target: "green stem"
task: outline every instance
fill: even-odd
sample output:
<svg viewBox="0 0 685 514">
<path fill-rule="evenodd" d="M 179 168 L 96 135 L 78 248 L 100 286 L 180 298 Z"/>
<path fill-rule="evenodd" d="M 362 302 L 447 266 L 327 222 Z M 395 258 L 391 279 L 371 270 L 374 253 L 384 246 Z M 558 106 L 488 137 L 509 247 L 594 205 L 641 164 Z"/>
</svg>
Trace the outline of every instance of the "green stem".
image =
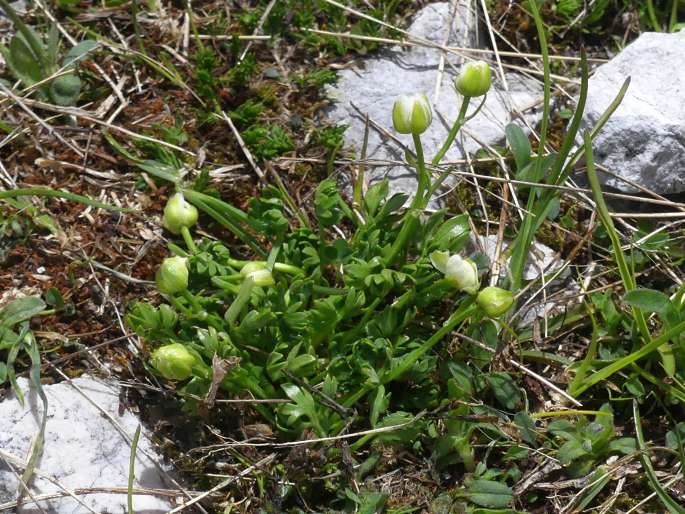
<svg viewBox="0 0 685 514">
<path fill-rule="evenodd" d="M 656 17 L 655 11 L 653 3 L 653 0 L 647 0 L 647 4 L 646 4 L 648 16 L 651 23 L 655 32 L 661 32 L 661 28 Z"/>
<path fill-rule="evenodd" d="M 440 163 L 440 162 L 454 141 L 458 132 L 465 122 L 466 118 L 466 114 L 470 101 L 471 97 L 465 96 L 463 99 L 461 107 L 457 118 L 449 132 L 447 138 L 438 153 L 436 154 L 431 163 L 434 166 Z"/>
<path fill-rule="evenodd" d="M 430 190 L 430 178 L 426 169 L 423 149 L 419 134 L 412 134 L 416 152 L 416 159 L 418 176 L 417 189 L 413 200 L 410 207 L 404 214 L 400 231 L 391 248 L 390 253 L 386 261 L 388 265 L 392 265 L 405 247 L 411 234 L 415 231 L 415 227 L 418 221 L 419 212 L 424 209 L 429 197 L 426 193 Z"/>
<path fill-rule="evenodd" d="M 668 32 L 674 32 L 675 28 L 677 24 L 678 9 L 678 5 L 680 2 L 680 0 L 672 0 L 670 17 L 669 19 Z"/>
<path fill-rule="evenodd" d="M 184 226 L 181 229 L 181 234 L 187 247 L 191 254 L 195 254 L 198 253 L 198 249 L 194 242 L 189 230 L 188 227 Z"/>
<path fill-rule="evenodd" d="M 193 318 L 193 312 L 188 308 L 181 303 L 177 298 L 172 295 L 167 295 L 167 298 L 171 304 L 187 318 Z"/>
<path fill-rule="evenodd" d="M 135 463 L 138 443 L 141 431 L 141 425 L 139 424 L 132 439 L 129 466 L 128 486 L 127 493 L 127 498 L 128 514 L 135 514 L 133 507 L 133 490 L 135 475 Z"/>
<path fill-rule="evenodd" d="M 251 292 L 255 285 L 254 280 L 250 277 L 246 277 L 242 284 L 237 296 L 230 306 L 225 315 L 225 318 L 231 326 L 237 318 L 240 312 L 250 299 Z"/>
<path fill-rule="evenodd" d="M 529 5 L 533 15 L 539 39 L 543 65 L 543 111 L 540 132 L 538 151 L 534 166 L 534 175 L 532 181 L 537 183 L 541 180 L 543 171 L 542 167 L 548 128 L 549 120 L 551 89 L 551 80 L 548 47 L 544 24 L 536 1 L 531 1 Z M 524 219 L 515 242 L 514 249 L 510 262 L 511 291 L 515 293 L 520 290 L 523 280 L 523 273 L 535 232 L 536 215 L 527 214 Z M 526 207 L 529 213 L 534 213 L 538 192 L 537 187 L 531 187 Z"/>
<path fill-rule="evenodd" d="M 458 325 L 470 316 L 477 310 L 477 306 L 473 302 L 473 298 L 469 297 L 466 303 L 461 305 L 459 309 L 448 319 L 442 327 L 418 348 L 417 348 L 404 357 L 399 365 L 381 377 L 379 385 L 384 385 L 396 380 L 406 373 L 418 360 L 438 343 Z M 361 398 L 376 387 L 376 384 L 366 384 L 356 392 L 341 403 L 346 407 L 351 407 Z"/>
<path fill-rule="evenodd" d="M 290 264 L 275 262 L 272 270 L 284 273 L 294 275 L 303 275 L 306 273 L 302 269 L 296 266 Z M 228 259 L 228 265 L 239 270 L 240 269 L 247 264 L 251 262 L 258 262 L 267 265 L 267 261 L 252 261 L 246 260 Z"/>
<path fill-rule="evenodd" d="M 340 296 L 349 294 L 349 289 L 345 288 L 338 288 L 318 285 L 314 284 L 312 287 L 313 292 L 323 295 L 327 295 Z"/>
<path fill-rule="evenodd" d="M 418 173 L 417 189 L 411 208 L 422 210 L 428 202 L 428 198 L 426 194 L 430 187 L 430 178 L 426 169 L 423 148 L 419 134 L 412 134 L 414 144 L 416 152 L 417 171 Z"/>
<path fill-rule="evenodd" d="M 434 297 L 440 301 L 444 298 L 450 296 L 456 291 L 453 285 L 445 278 L 441 278 L 425 284 L 425 286 L 417 290 L 414 296 L 420 297 L 424 297 L 429 295 Z"/>
<path fill-rule="evenodd" d="M 363 142 L 361 152 L 361 160 L 357 172 L 353 188 L 353 205 L 359 214 L 362 212 L 363 204 L 363 189 L 365 178 L 365 162 L 367 153 L 369 130 L 369 124 L 368 113 L 365 119 L 365 128 Z"/>
<path fill-rule="evenodd" d="M 386 263 L 388 266 L 392 265 L 405 247 L 410 236 L 415 230 L 419 217 L 418 219 L 419 214 L 417 210 L 410 208 L 404 215 L 403 222 L 400 231 L 391 248 L 390 254 L 387 258 Z"/>
<path fill-rule="evenodd" d="M 198 314 L 204 311 L 203 307 L 194 295 L 187 290 L 186 290 L 181 293 L 182 295 L 192 307 L 195 314 Z"/>
</svg>

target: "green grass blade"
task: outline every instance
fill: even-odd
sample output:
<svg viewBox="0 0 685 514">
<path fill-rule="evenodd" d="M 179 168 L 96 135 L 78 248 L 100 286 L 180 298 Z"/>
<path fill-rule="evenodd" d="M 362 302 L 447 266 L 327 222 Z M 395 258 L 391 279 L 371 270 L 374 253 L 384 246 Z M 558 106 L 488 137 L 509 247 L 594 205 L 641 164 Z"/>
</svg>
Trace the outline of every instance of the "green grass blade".
<svg viewBox="0 0 685 514">
<path fill-rule="evenodd" d="M 133 503 L 133 488 L 135 477 L 135 462 L 137 450 L 137 447 L 141 431 L 141 425 L 138 426 L 132 440 L 129 467 L 127 499 L 128 514 L 134 514 Z"/>
<path fill-rule="evenodd" d="M 591 483 L 586 486 L 576 498 L 567 507 L 568 511 L 573 512 L 580 512 L 590 505 L 590 504 L 597 496 L 604 489 L 613 476 L 608 472 L 604 466 L 600 466 L 591 476 Z"/>
<path fill-rule="evenodd" d="M 61 198 L 97 208 L 114 211 L 132 213 L 133 209 L 119 207 L 92 199 L 88 197 L 64 191 L 56 190 L 44 187 L 34 187 L 32 188 L 21 188 L 4 191 L 0 191 L 0 200 L 25 196 L 52 197 L 57 198 Z"/>
<path fill-rule="evenodd" d="M 192 190 L 183 190 L 184 196 L 199 209 L 207 214 L 221 225 L 229 230 L 241 240 L 249 246 L 258 254 L 265 259 L 268 253 L 257 243 L 256 239 L 243 228 L 241 220 L 231 216 L 229 211 L 224 209 L 220 210 L 214 207 L 220 207 L 227 206 L 233 208 L 229 204 Z M 216 201 L 211 203 L 204 200 L 208 198 Z M 221 202 L 217 206 L 216 202 Z"/>
<path fill-rule="evenodd" d="M 678 504 L 667 492 L 660 483 L 656 475 L 650 459 L 649 453 L 644 440 L 644 436 L 642 430 L 640 414 L 637 401 L 633 399 L 633 407 L 636 435 L 638 446 L 641 451 L 640 458 L 648 480 L 652 489 L 668 512 L 672 514 L 685 514 L 685 509 Z"/>
<path fill-rule="evenodd" d="M 44 70 L 48 70 L 50 63 L 47 62 L 46 57 L 45 48 L 42 42 L 37 38 L 36 33 L 31 30 L 19 17 L 7 0 L 0 0 L 0 6 L 7 17 L 11 20 L 14 27 L 24 38 L 30 46 L 33 53 L 42 66 Z"/>
<path fill-rule="evenodd" d="M 528 3 L 536 24 L 542 57 L 544 74 L 544 87 L 543 110 L 538 151 L 532 182 L 537 182 L 541 179 L 543 160 L 549 120 L 551 83 L 548 46 L 543 21 L 536 0 L 528 2 Z M 526 208 L 528 212 L 525 216 L 518 236 L 514 244 L 514 249 L 511 259 L 510 269 L 511 277 L 511 290 L 515 292 L 521 288 L 524 268 L 535 233 L 534 226 L 536 221 L 535 208 L 537 200 L 537 188 L 531 186 Z"/>
<path fill-rule="evenodd" d="M 586 53 L 583 47 L 581 50 L 581 59 L 580 63 L 581 71 L 581 86 L 577 104 L 573 117 L 565 136 L 562 145 L 552 169 L 550 182 L 556 184 L 561 185 L 559 181 L 563 176 L 562 170 L 569 154 L 575 142 L 582 120 L 588 94 L 589 84 L 589 72 Z M 549 195 L 555 193 L 555 190 L 550 189 L 545 192 Z"/>
<path fill-rule="evenodd" d="M 575 376 L 568 387 L 568 391 L 570 395 L 575 396 L 580 384 L 583 382 L 592 364 L 597 352 L 599 337 L 599 328 L 597 324 L 596 319 L 589 305 L 586 307 L 592 324 L 592 338 L 586 355 L 576 372 Z"/>
<path fill-rule="evenodd" d="M 600 221 L 608 235 L 611 241 L 617 266 L 626 292 L 636 289 L 637 285 L 636 280 L 632 271 L 628 264 L 622 248 L 618 233 L 616 230 L 604 198 L 595 168 L 594 163 L 591 138 L 589 132 L 585 132 L 584 137 L 585 152 L 586 158 L 587 175 L 596 205 L 597 211 Z M 647 341 L 651 338 L 644 314 L 639 308 L 631 307 L 632 314 L 639 331 L 644 340 Z"/>
<path fill-rule="evenodd" d="M 685 321 L 683 321 L 642 347 L 636 351 L 610 364 L 588 377 L 584 383 L 575 390 L 576 397 L 589 388 L 601 381 L 606 379 L 621 370 L 653 352 L 658 350 L 660 346 L 666 343 L 672 338 L 682 333 L 685 329 Z"/>
</svg>

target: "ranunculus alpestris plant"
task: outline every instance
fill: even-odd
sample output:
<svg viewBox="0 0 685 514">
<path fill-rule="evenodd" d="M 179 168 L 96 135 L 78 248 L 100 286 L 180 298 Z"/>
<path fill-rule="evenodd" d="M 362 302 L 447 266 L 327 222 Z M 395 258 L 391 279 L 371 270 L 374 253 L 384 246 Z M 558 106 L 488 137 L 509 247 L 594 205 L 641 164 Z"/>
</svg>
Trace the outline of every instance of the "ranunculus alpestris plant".
<svg viewBox="0 0 685 514">
<path fill-rule="evenodd" d="M 314 197 L 316 218 L 292 227 L 287 221 L 285 203 L 275 189 L 267 188 L 262 197 L 253 200 L 249 211 L 234 218 L 245 238 L 263 248 L 254 255 L 236 255 L 219 240 L 198 239 L 195 249 L 170 245 L 177 255 L 164 260 L 158 272 L 158 288 L 168 303 L 158 308 L 148 303 L 139 303 L 130 310 L 127 321 L 154 349 L 151 365 L 162 375 L 181 382 L 183 389 L 200 396 L 210 388 L 212 363 L 218 358 L 232 363 L 219 385 L 226 393 L 263 399 L 285 397 L 293 403 L 257 406 L 262 415 L 285 433 L 296 435 L 306 427 L 321 436 L 337 434 L 355 411 L 373 425 L 398 412 L 410 412 L 439 403 L 448 392 L 446 383 L 440 380 L 438 356 L 451 332 L 486 318 L 474 299 L 479 287 L 478 271 L 468 257 L 460 257 L 470 233 L 467 215 L 448 217 L 445 210 L 415 218 L 416 224 L 401 253 L 393 257 L 393 250 L 410 211 L 403 208 L 407 195 L 390 195 L 386 180 L 370 187 L 358 212 L 353 212 L 332 181 L 323 181 Z M 212 208 L 204 211 L 220 220 L 237 213 L 234 208 L 209 195 L 185 189 L 184 200 Z M 205 367 L 194 366 L 188 375 L 191 359 L 175 345 L 185 346 L 193 357 L 198 356 Z M 332 226 L 345 222 L 354 229 L 343 237 Z M 334 400 L 339 409 L 319 400 L 317 394 Z M 430 256 L 436 262 L 445 256 L 445 267 L 434 267 Z M 486 382 L 478 383 L 484 395 L 491 386 Z"/>
<path fill-rule="evenodd" d="M 451 255 L 447 252 L 435 251 L 430 256 L 433 266 L 445 275 L 445 280 L 452 286 L 459 290 L 467 293 L 473 295 L 477 293 L 480 286 L 477 266 L 473 261 L 467 258 L 463 258 L 459 255 Z"/>
<path fill-rule="evenodd" d="M 411 134 L 416 148 L 417 192 L 407 209 L 407 194 L 390 195 L 387 180 L 371 186 L 352 209 L 331 179 L 321 182 L 314 196 L 314 219 L 289 220 L 286 210 L 296 204 L 283 190 L 267 187 L 246 213 L 202 192 L 178 187 L 164 210 L 163 224 L 172 235 L 182 235 L 186 248 L 170 244 L 175 256 L 163 261 L 157 275 L 157 286 L 172 307 L 138 303 L 127 316 L 131 326 L 157 348 L 151 363 L 165 377 L 186 382 L 183 388 L 199 396 L 210 389 L 212 379 L 190 359 L 200 357 L 209 368 L 218 359 L 232 362 L 219 385 L 228 393 L 266 399 L 286 396 L 293 403 L 256 406 L 260 413 L 285 433 L 297 434 L 306 427 L 320 436 L 335 434 L 348 422 L 353 412 L 366 417 L 372 426 L 397 417 L 399 413 L 437 405 L 454 391 L 440 378 L 441 345 L 453 331 L 486 322 L 493 311 L 493 302 L 481 302 L 479 273 L 475 262 L 461 255 L 470 232 L 467 214 L 449 218 L 445 209 L 427 215 L 423 210 L 437 186 L 428 174 L 419 136 L 432 124 L 432 108 L 424 93 L 410 93 L 396 100 L 392 120 L 398 132 Z M 251 250 L 249 255 L 235 256 L 222 242 L 205 239 L 196 242 L 189 233 L 198 220 L 196 207 L 241 238 Z M 445 143 L 449 145 L 464 122 L 469 97 L 464 97 L 461 117 L 456 120 Z M 480 381 L 471 388 L 486 395 L 495 381 Z M 473 375 L 487 376 L 487 370 L 474 369 Z M 352 228 L 341 234 L 341 223 Z M 431 160 L 435 164 L 442 158 L 440 153 Z M 186 355 L 178 345 L 187 347 Z"/>
<path fill-rule="evenodd" d="M 164 209 L 163 216 L 163 225 L 167 230 L 173 234 L 178 235 L 185 229 L 191 228 L 198 221 L 198 211 L 196 207 L 186 201 L 182 193 L 178 192 L 170 197 Z"/>
<path fill-rule="evenodd" d="M 512 306 L 514 302 L 514 296 L 510 291 L 497 287 L 491 286 L 483 289 L 477 294 L 476 302 L 487 315 L 492 318 L 498 318 L 506 313 Z"/>
</svg>

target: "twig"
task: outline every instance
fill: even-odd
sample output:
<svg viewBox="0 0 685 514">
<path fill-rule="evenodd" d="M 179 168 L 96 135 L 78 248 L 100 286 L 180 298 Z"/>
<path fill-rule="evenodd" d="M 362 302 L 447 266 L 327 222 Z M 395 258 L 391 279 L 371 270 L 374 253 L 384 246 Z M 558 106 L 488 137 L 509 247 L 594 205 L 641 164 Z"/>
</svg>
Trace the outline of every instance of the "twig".
<svg viewBox="0 0 685 514">
<path fill-rule="evenodd" d="M 271 453 L 271 454 L 245 469 L 239 475 L 228 478 L 207 491 L 195 497 L 189 501 L 167 512 L 167 514 L 174 514 L 187 508 L 213 493 L 222 489 L 241 478 L 249 474 L 254 470 L 271 462 L 276 457 L 277 453 Z"/>
<path fill-rule="evenodd" d="M 266 180 L 265 174 L 257 164 L 254 159 L 250 151 L 247 147 L 242 137 L 229 116 L 223 111 L 221 113 L 221 118 L 228 124 L 236 139 L 243 153 L 260 180 L 263 182 Z"/>
<path fill-rule="evenodd" d="M 337 436 L 326 437 L 280 443 L 248 443 L 244 442 L 228 443 L 220 446 L 227 448 L 240 447 L 260 447 L 283 448 L 295 447 L 305 445 L 336 441 L 349 439 L 363 436 L 395 431 L 410 425 L 422 418 L 427 413 L 423 410 L 412 419 L 406 422 L 400 424 L 357 432 L 348 434 L 344 434 Z"/>
<path fill-rule="evenodd" d="M 538 380 L 554 391 L 561 395 L 575 405 L 580 407 L 584 406 L 577 400 L 564 391 L 553 384 L 548 380 L 540 375 L 527 368 L 521 364 L 517 362 L 512 359 L 509 359 L 509 362 L 516 367 L 532 377 Z"/>
</svg>

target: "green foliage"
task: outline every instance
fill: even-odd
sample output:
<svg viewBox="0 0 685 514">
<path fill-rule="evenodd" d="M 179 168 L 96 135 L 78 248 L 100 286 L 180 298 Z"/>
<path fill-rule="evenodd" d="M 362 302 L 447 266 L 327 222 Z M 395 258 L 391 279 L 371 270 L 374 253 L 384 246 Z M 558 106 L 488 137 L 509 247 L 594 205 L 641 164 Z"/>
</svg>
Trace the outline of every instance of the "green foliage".
<svg viewBox="0 0 685 514">
<path fill-rule="evenodd" d="M 355 218 L 332 181 L 324 181 L 315 192 L 314 201 L 319 228 L 316 232 L 305 226 L 290 229 L 285 211 L 285 203 L 276 189 L 253 202 L 249 214 L 242 214 L 224 203 L 187 190 L 184 197 L 218 219 L 231 219 L 246 231 L 260 233 L 275 245 L 268 262 L 276 282 L 271 286 L 254 286 L 240 271 L 246 263 L 232 257 L 230 250 L 218 241 L 201 241 L 196 252 L 188 255 L 190 282 L 189 293 L 180 295 L 170 304 L 156 308 L 143 302 L 133 306 L 126 319 L 138 334 L 156 344 L 180 342 L 197 351 L 210 363 L 215 352 L 222 358 L 239 358 L 241 365 L 222 379 L 222 387 L 234 393 L 248 391 L 261 399 L 283 395 L 293 402 L 262 413 L 275 421 L 284 433 L 297 434 L 308 427 L 321 437 L 337 433 L 344 425 L 343 411 L 330 407 L 329 397 L 348 410 L 353 405 L 375 425 L 392 422 L 392 413 L 415 411 L 419 405 L 437 404 L 442 386 L 434 380 L 438 362 L 430 349 L 443 338 L 446 328 L 433 335 L 426 317 L 435 315 L 450 327 L 477 313 L 470 300 L 430 286 L 439 277 L 426 256 L 434 244 L 455 252 L 463 247 L 469 230 L 462 216 L 457 224 L 441 210 L 425 221 L 422 231 L 425 237 L 412 243 L 419 259 L 395 270 L 387 267 L 386 254 L 398 232 L 399 209 L 406 197 L 389 195 L 386 181 L 371 187 L 362 214 L 366 220 L 349 239 L 339 239 L 332 227 Z M 512 407 L 521 402 L 515 388 L 508 394 L 504 374 L 493 374 L 477 388 L 494 391 L 499 400 Z M 451 317 L 440 307 L 445 301 L 461 305 Z M 395 389 L 394 382 L 412 384 L 413 389 Z"/>
<path fill-rule="evenodd" d="M 199 46 L 195 53 L 195 65 L 193 68 L 195 76 L 195 85 L 198 96 L 215 107 L 219 105 L 220 101 L 218 94 L 219 84 L 218 78 L 214 75 L 220 62 L 218 57 L 211 48 L 204 46 Z"/>
<path fill-rule="evenodd" d="M 334 83 L 337 79 L 337 75 L 334 70 L 326 69 L 318 69 L 307 73 L 295 79 L 297 85 L 302 88 L 308 87 L 318 89 L 325 85 Z"/>
<path fill-rule="evenodd" d="M 4 59 L 10 72 L 26 87 L 37 85 L 38 91 L 43 98 L 61 106 L 75 105 L 81 92 L 81 81 L 75 73 L 75 65 L 96 47 L 96 42 L 92 40 L 85 40 L 72 48 L 62 56 L 60 49 L 61 45 L 56 25 L 52 25 L 47 33 L 41 36 L 23 22 L 6 0 L 0 0 L 0 6 L 12 22 L 17 32 L 10 41 L 8 46 L 0 46 L 0 53 Z M 65 73 L 49 80 L 48 79 L 58 72 Z"/>
<path fill-rule="evenodd" d="M 583 7 L 583 2 L 579 0 L 558 0 L 553 7 L 557 14 L 569 20 L 575 17 L 580 11 Z"/>
<path fill-rule="evenodd" d="M 252 125 L 263 111 L 264 107 L 262 103 L 251 99 L 249 99 L 232 111 L 230 113 L 230 117 L 235 124 L 240 128 Z"/>
<path fill-rule="evenodd" d="M 343 135 L 348 126 L 342 125 L 338 126 L 329 126 L 318 129 L 316 129 L 313 135 L 316 142 L 331 151 L 338 149 L 343 145 Z"/>
<path fill-rule="evenodd" d="M 489 508 L 506 508 L 513 500 L 513 490 L 505 484 L 495 481 L 489 480 L 477 479 L 469 481 L 462 494 L 466 498 L 476 505 Z"/>
<path fill-rule="evenodd" d="M 603 404 L 592 423 L 584 416 L 576 422 L 571 422 L 567 420 L 558 420 L 549 424 L 548 431 L 564 443 L 557 450 L 557 457 L 573 477 L 578 477 L 587 475 L 597 463 L 605 459 L 609 454 L 616 453 L 627 455 L 635 451 L 637 446 L 634 438 L 615 438 L 615 430 L 613 420 L 613 413 L 609 404 Z"/>
<path fill-rule="evenodd" d="M 256 123 L 242 133 L 243 139 L 254 156 L 259 160 L 267 160 L 285 153 L 294 149 L 294 144 L 289 134 L 280 125 L 275 125 L 268 127 Z"/>
<path fill-rule="evenodd" d="M 6 362 L 0 361 L 0 384 L 4 384 L 6 380 L 10 382 L 19 400 L 23 405 L 24 397 L 22 392 L 17 385 L 14 367 L 15 362 L 22 351 L 30 355 L 36 342 L 29 328 L 29 322 L 32 318 L 41 314 L 47 308 L 45 303 L 40 297 L 32 296 L 10 301 L 0 309 L 0 351 L 7 351 Z"/>
<path fill-rule="evenodd" d="M 237 63 L 230 69 L 225 78 L 227 82 L 231 87 L 238 88 L 245 87 L 256 72 L 257 68 L 257 63 L 255 58 L 252 54 L 248 54 L 243 60 Z"/>
</svg>

